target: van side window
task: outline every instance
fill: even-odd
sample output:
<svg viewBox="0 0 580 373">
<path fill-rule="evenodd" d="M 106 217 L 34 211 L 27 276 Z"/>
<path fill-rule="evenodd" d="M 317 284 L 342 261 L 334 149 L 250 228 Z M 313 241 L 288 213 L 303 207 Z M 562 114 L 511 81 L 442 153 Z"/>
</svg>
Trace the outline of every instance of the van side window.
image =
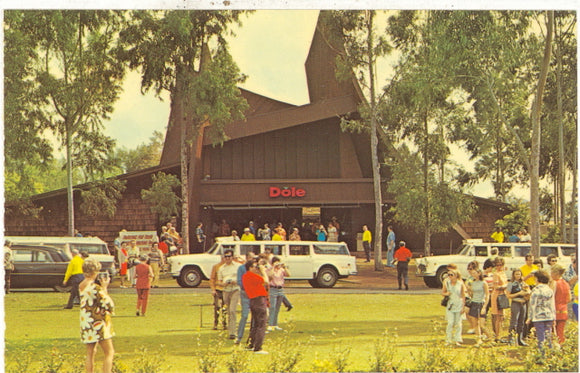
<svg viewBox="0 0 580 373">
<path fill-rule="evenodd" d="M 13 253 L 14 261 L 17 262 L 31 262 L 32 260 L 32 251 L 30 250 L 19 250 L 21 249 L 15 250 L 13 248 Z"/>
<path fill-rule="evenodd" d="M 314 253 L 316 254 L 337 255 L 349 255 L 348 249 L 343 245 L 338 244 L 334 245 L 320 245 L 314 244 Z"/>
<path fill-rule="evenodd" d="M 284 255 L 283 254 L 283 245 L 266 245 L 265 248 L 269 248 L 270 249 L 272 254 L 276 256 Z"/>
<path fill-rule="evenodd" d="M 520 257 L 524 257 L 530 252 L 531 248 L 530 246 L 515 246 L 514 248 L 515 252 L 515 256 Z"/>
<path fill-rule="evenodd" d="M 475 246 L 475 255 L 478 256 L 487 257 L 488 255 L 487 246 Z"/>
<path fill-rule="evenodd" d="M 37 255 L 33 255 L 34 257 L 34 262 L 53 262 L 52 258 L 49 254 L 48 252 L 42 251 L 37 251 L 36 253 L 32 253 Z"/>
<path fill-rule="evenodd" d="M 309 245 L 290 245 L 289 247 L 291 256 L 306 256 L 310 255 Z"/>
<path fill-rule="evenodd" d="M 505 246 L 503 247 L 498 247 L 498 255 L 502 257 L 511 257 L 512 255 L 512 253 L 511 246 L 505 247 Z"/>
<path fill-rule="evenodd" d="M 551 254 L 558 256 L 558 251 L 556 246 L 545 246 L 541 245 L 540 250 L 540 255 L 541 257 L 545 257 Z"/>
<path fill-rule="evenodd" d="M 240 245 L 240 256 L 244 256 L 247 255 L 248 252 L 252 252 L 256 254 L 259 254 L 260 252 L 260 246 L 258 245 Z"/>
</svg>

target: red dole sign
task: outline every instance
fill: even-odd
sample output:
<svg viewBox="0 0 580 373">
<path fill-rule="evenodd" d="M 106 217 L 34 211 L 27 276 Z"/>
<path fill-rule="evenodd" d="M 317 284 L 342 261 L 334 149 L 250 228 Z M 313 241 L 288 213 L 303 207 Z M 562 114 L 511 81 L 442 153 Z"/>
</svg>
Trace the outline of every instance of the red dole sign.
<svg viewBox="0 0 580 373">
<path fill-rule="evenodd" d="M 293 198 L 301 198 L 306 195 L 306 191 L 302 188 L 290 187 L 285 187 L 281 188 L 277 187 L 269 187 L 269 197 L 272 198 L 282 197 Z"/>
</svg>

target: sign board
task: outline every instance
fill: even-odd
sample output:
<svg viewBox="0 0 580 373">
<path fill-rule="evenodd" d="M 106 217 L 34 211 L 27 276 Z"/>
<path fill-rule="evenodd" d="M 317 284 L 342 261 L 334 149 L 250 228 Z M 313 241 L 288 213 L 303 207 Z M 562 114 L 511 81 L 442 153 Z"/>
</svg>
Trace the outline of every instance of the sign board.
<svg viewBox="0 0 580 373">
<path fill-rule="evenodd" d="M 126 232 L 119 232 L 119 241 L 122 242 L 126 241 L 130 244 L 131 241 L 135 240 L 138 248 L 142 251 L 149 251 L 151 247 L 152 242 L 160 242 L 156 231 L 128 231 Z"/>
<path fill-rule="evenodd" d="M 303 207 L 302 210 L 302 217 L 305 218 L 320 218 L 320 215 L 321 211 L 320 207 Z"/>
</svg>

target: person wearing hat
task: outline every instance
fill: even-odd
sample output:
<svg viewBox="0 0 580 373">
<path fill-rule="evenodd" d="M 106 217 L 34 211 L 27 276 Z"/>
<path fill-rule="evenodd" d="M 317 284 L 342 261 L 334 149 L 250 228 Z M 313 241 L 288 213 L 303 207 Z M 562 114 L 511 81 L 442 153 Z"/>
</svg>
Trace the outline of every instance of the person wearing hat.
<svg viewBox="0 0 580 373">
<path fill-rule="evenodd" d="M 71 252 L 73 256 L 71 260 L 68 264 L 63 281 L 63 286 L 66 286 L 70 280 L 71 288 L 69 299 L 67 305 L 63 308 L 68 309 L 73 309 L 74 299 L 80 299 L 79 288 L 79 284 L 83 281 L 84 277 L 83 272 L 83 268 L 84 258 L 80 254 L 77 249 L 72 249 Z"/>
<path fill-rule="evenodd" d="M 402 283 L 404 279 L 405 290 L 408 290 L 408 266 L 409 262 L 412 257 L 412 253 L 406 246 L 405 241 L 400 241 L 399 246 L 399 250 L 398 248 L 394 255 L 394 258 L 397 262 L 397 267 L 398 289 L 402 291 Z"/>
<path fill-rule="evenodd" d="M 154 275 L 153 271 L 151 267 L 148 263 L 148 256 L 142 253 L 139 257 L 139 261 L 140 263 L 136 265 L 135 269 L 136 283 L 136 289 L 138 297 L 137 301 L 136 316 L 145 316 L 148 300 L 149 291 L 151 286 L 151 280 L 153 279 Z"/>
<path fill-rule="evenodd" d="M 244 232 L 241 238 L 241 241 L 255 241 L 255 235 L 251 232 L 250 228 L 246 228 L 245 227 Z"/>
</svg>

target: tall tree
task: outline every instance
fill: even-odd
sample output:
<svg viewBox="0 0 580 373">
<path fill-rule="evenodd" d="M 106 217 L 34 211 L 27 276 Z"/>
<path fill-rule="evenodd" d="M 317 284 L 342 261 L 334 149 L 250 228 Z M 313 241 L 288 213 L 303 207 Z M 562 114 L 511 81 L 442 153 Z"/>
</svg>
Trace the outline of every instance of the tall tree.
<svg viewBox="0 0 580 373">
<path fill-rule="evenodd" d="M 540 203 L 539 176 L 541 119 L 543 96 L 550 64 L 552 48 L 552 42 L 554 23 L 554 11 L 548 11 L 546 17 L 546 34 L 544 44 L 544 53 L 541 61 L 540 68 L 536 90 L 531 110 L 532 132 L 530 159 L 530 216 L 531 220 L 530 233 L 532 237 L 532 253 L 539 258 L 540 254 Z"/>
<path fill-rule="evenodd" d="M 441 50 L 449 78 L 454 79 L 481 104 L 475 110 L 481 112 L 485 107 L 494 109 L 498 120 L 509 133 L 517 149 L 517 155 L 524 174 L 530 179 L 530 205 L 532 244 L 535 255 L 539 255 L 539 182 L 540 124 L 543 93 L 550 62 L 553 27 L 553 12 L 513 12 L 509 11 L 469 12 L 459 11 L 457 12 L 433 12 L 440 17 L 435 18 L 441 27 L 434 28 L 437 45 L 445 46 Z M 548 24 L 540 33 L 533 26 L 534 17 L 542 27 L 541 20 L 546 19 Z M 515 122 L 508 119 L 514 117 L 524 119 Z M 512 110 L 526 115 L 512 115 Z M 510 102 L 508 106 L 501 103 Z M 531 110 L 528 102 L 532 102 Z"/>
<path fill-rule="evenodd" d="M 375 73 L 377 66 L 377 59 L 387 54 L 391 49 L 385 38 L 378 33 L 375 23 L 376 11 L 372 10 L 365 11 L 335 11 L 327 12 L 321 11 L 320 15 L 323 19 L 322 24 L 326 26 L 325 37 L 332 40 L 331 45 L 339 46 L 337 50 L 337 74 L 339 79 L 343 80 L 356 78 L 366 98 L 359 109 L 360 119 L 342 118 L 342 125 L 345 130 L 364 130 L 370 134 L 371 155 L 375 209 L 374 244 L 374 266 L 377 271 L 383 270 L 382 253 L 383 207 L 381 188 L 380 160 L 379 153 L 378 128 L 378 99 Z"/>
<path fill-rule="evenodd" d="M 113 110 L 113 104 L 119 95 L 124 74 L 123 65 L 113 58 L 111 51 L 117 40 L 121 17 L 120 13 L 112 11 L 48 10 L 46 11 L 17 11 L 23 19 L 34 17 L 34 21 L 26 31 L 29 36 L 36 39 L 35 62 L 30 75 L 38 87 L 36 94 L 41 97 L 44 104 L 37 108 L 43 121 L 57 136 L 66 152 L 68 215 L 68 231 L 71 236 L 74 232 L 73 164 L 84 166 L 90 174 L 101 168 L 97 161 L 108 152 L 113 142 L 102 134 L 103 122 Z M 23 106 L 30 105 L 29 99 L 33 98 L 23 97 Z"/>
<path fill-rule="evenodd" d="M 41 108 L 47 103 L 46 98 L 40 95 L 38 82 L 34 80 L 35 66 L 39 58 L 37 49 L 39 40 L 34 33 L 29 31 L 38 28 L 36 12 L 30 11 L 26 12 L 7 9 L 4 13 L 4 111 L 5 199 L 12 201 L 27 197 L 39 191 L 33 175 L 48 168 L 53 159 L 51 143 L 41 134 L 47 128 L 47 121 Z"/>
<path fill-rule="evenodd" d="M 400 156 L 388 191 L 395 192 L 395 218 L 404 224 L 415 228 L 424 233 L 425 254 L 430 256 L 430 242 L 432 234 L 446 230 L 468 218 L 474 210 L 473 203 L 470 198 L 462 194 L 460 189 L 448 175 L 449 159 L 450 152 L 447 144 L 450 125 L 465 125 L 469 117 L 465 111 L 465 103 L 446 76 L 446 63 L 444 54 L 434 35 L 440 25 L 437 21 L 439 14 L 405 11 L 389 18 L 389 31 L 397 48 L 403 52 L 396 69 L 395 77 L 385 89 L 386 98 L 382 110 L 382 117 L 389 131 L 398 134 L 400 139 L 409 140 L 417 147 L 417 152 L 410 152 L 404 145 L 399 147 L 398 152 L 406 155 Z M 420 158 L 420 168 L 417 162 Z"/>
<path fill-rule="evenodd" d="M 131 68 L 140 69 L 142 73 L 142 91 L 153 89 L 158 95 L 165 90 L 170 93 L 171 100 L 170 127 L 174 126 L 180 129 L 180 146 L 182 199 L 181 226 L 185 252 L 189 252 L 190 224 L 190 206 L 198 210 L 196 201 L 191 201 L 191 197 L 195 195 L 192 184 L 200 170 L 198 166 L 202 138 L 205 127 L 216 144 L 225 140 L 224 128 L 226 124 L 243 118 L 243 113 L 248 106 L 236 85 L 245 79 L 228 53 L 227 44 L 224 38 L 230 24 L 239 22 L 242 11 L 205 11 L 181 10 L 179 11 L 136 11 L 132 13 L 132 22 L 122 35 L 124 40 L 130 44 L 129 48 L 121 52 L 121 56 L 128 60 Z M 198 211 L 194 212 L 194 216 L 198 216 Z"/>
<path fill-rule="evenodd" d="M 503 201 L 514 185 L 527 183 L 529 179 L 527 150 L 530 142 L 530 125 L 527 104 L 533 81 L 537 41 L 530 33 L 530 15 L 524 12 L 465 11 L 434 11 L 432 19 L 432 40 L 439 48 L 445 68 L 446 79 L 451 85 L 459 86 L 468 93 L 473 104 L 475 121 L 461 123 L 452 130 L 453 141 L 462 141 L 475 163 L 475 174 L 471 176 L 477 180 L 491 180 L 497 200 Z"/>
<path fill-rule="evenodd" d="M 542 119 L 542 127 L 540 161 L 540 178 L 551 178 L 554 184 L 554 217 L 560 227 L 563 242 L 573 239 L 574 234 L 568 235 L 566 222 L 569 214 L 575 212 L 566 208 L 566 184 L 569 177 L 575 178 L 577 170 L 573 163 L 577 153 L 577 133 L 576 129 L 577 115 L 577 40 L 575 31 L 576 27 L 576 13 L 568 11 L 559 11 L 555 13 L 554 28 L 554 57 L 551 62 L 554 73 L 548 75 Z M 572 194 L 573 198 L 577 191 L 573 190 Z"/>
</svg>

